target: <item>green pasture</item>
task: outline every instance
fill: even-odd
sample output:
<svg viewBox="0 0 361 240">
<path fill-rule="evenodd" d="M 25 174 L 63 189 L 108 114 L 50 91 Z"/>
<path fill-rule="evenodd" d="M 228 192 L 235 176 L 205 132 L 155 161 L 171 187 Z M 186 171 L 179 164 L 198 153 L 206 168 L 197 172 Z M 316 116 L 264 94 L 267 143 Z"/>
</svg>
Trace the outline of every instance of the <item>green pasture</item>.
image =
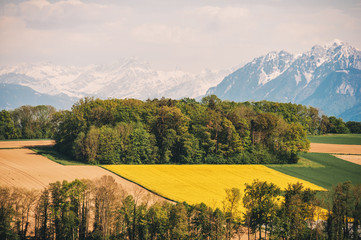
<svg viewBox="0 0 361 240">
<path fill-rule="evenodd" d="M 298 164 L 272 165 L 266 165 L 273 169 L 281 172 L 310 182 L 323 187 L 330 190 L 334 186 L 341 182 L 350 181 L 354 184 L 361 184 L 361 166 L 335 157 L 329 154 L 321 153 L 304 153 L 301 160 Z"/>
<path fill-rule="evenodd" d="M 336 144 L 356 145 L 361 145 L 361 134 L 328 134 L 326 135 L 322 135 L 308 136 L 308 138 L 311 142 L 312 143 L 317 143 Z"/>
<path fill-rule="evenodd" d="M 55 150 L 52 146 L 40 146 L 36 147 L 33 147 L 30 149 L 41 155 L 57 163 L 64 165 L 87 165 L 87 164 L 82 162 L 76 161 L 70 157 L 65 155 L 61 154 Z"/>
</svg>

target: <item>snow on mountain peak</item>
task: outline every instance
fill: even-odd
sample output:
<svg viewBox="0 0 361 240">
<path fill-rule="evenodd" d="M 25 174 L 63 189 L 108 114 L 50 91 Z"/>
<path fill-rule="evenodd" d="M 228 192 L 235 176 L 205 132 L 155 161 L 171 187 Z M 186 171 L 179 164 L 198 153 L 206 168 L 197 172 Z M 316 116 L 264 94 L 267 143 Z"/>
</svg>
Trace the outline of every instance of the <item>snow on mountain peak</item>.
<svg viewBox="0 0 361 240">
<path fill-rule="evenodd" d="M 263 85 L 279 76 L 280 75 L 289 67 L 292 62 L 294 58 L 292 54 L 289 54 L 288 52 L 282 50 L 282 51 L 278 52 L 274 51 L 270 52 L 264 56 L 257 59 L 260 63 L 258 68 L 259 72 L 259 78 L 258 85 Z"/>
<path fill-rule="evenodd" d="M 361 69 L 361 51 L 351 46 L 347 43 L 337 39 L 336 39 L 322 46 L 318 45 L 313 46 L 310 51 L 303 53 L 301 56 L 297 57 L 299 63 L 303 62 L 303 70 L 309 73 L 313 73 L 316 69 L 326 64 L 334 70 L 339 69 L 354 68 Z"/>
<path fill-rule="evenodd" d="M 331 48 L 333 49 L 340 46 L 346 45 L 348 44 L 338 39 L 335 39 L 327 43 L 323 46 L 325 49 L 329 49 Z"/>
<path fill-rule="evenodd" d="M 272 51 L 265 55 L 264 60 L 266 61 L 270 61 L 275 60 L 278 56 L 278 52 L 274 51 Z"/>
<path fill-rule="evenodd" d="M 25 64 L 8 67 L 0 67 L 1 82 L 17 84 L 27 86 L 39 92 L 53 95 L 63 93 L 73 97 L 82 97 L 90 95 L 103 98 L 113 97 L 120 98 L 137 98 L 141 99 L 167 97 L 177 98 L 190 97 L 198 97 L 204 94 L 207 89 L 217 84 L 227 75 L 233 71 L 232 69 L 218 71 L 214 70 L 209 70 L 203 71 L 198 74 L 191 73 L 178 70 L 172 71 L 160 71 L 152 69 L 148 63 L 134 57 L 132 58 L 124 58 L 112 63 L 97 65 L 95 64 L 84 67 L 53 65 L 55 64 Z M 11 74 L 16 77 L 7 77 L 7 74 Z"/>
<path fill-rule="evenodd" d="M 333 45 L 343 45 L 344 43 L 344 42 L 336 38 L 337 39 L 335 39 L 332 41 Z"/>
<path fill-rule="evenodd" d="M 361 52 L 348 44 L 339 40 L 335 40 L 327 45 L 315 45 L 308 51 L 290 58 L 285 54 L 273 52 L 267 54 L 261 57 L 255 58 L 252 62 L 245 65 L 226 77 L 222 82 L 215 87 L 209 89 L 208 94 L 215 94 L 221 99 L 226 99 L 232 101 L 259 101 L 263 100 L 279 102 L 291 102 L 315 107 L 323 110 L 325 114 L 339 116 L 343 113 L 345 117 L 353 117 L 357 115 L 359 120 L 359 108 L 352 110 L 356 106 L 360 106 L 361 100 L 361 88 L 360 84 L 361 70 Z"/>
</svg>

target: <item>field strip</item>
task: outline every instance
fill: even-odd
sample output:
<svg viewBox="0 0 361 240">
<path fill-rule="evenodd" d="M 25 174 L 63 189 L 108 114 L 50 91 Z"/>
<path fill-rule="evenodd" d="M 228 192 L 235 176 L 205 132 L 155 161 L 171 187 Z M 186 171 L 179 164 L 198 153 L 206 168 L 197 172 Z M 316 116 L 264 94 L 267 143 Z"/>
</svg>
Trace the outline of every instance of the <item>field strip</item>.
<svg viewBox="0 0 361 240">
<path fill-rule="evenodd" d="M 297 165 L 290 164 L 280 165 L 268 165 L 273 169 L 292 176 L 303 179 L 330 190 L 340 182 L 350 181 L 354 184 L 361 184 L 361 166 L 354 163 L 350 162 L 344 160 L 327 153 L 304 153 L 301 157 L 324 167 L 312 167 L 314 166 L 297 167 Z"/>
<path fill-rule="evenodd" d="M 262 181 L 272 182 L 284 189 L 290 183 L 301 182 L 306 187 L 316 190 L 325 191 L 326 189 L 301 179 L 296 178 L 282 173 L 262 165 L 105 165 L 104 167 L 115 173 L 141 185 L 142 186 L 164 197 L 180 202 L 185 201 L 190 204 L 194 204 L 203 202 L 212 207 L 222 207 L 222 202 L 225 197 L 225 189 L 235 187 L 241 189 L 242 195 L 246 183 L 252 183 L 253 179 L 258 179 Z"/>
<path fill-rule="evenodd" d="M 27 140 L 25 141 L 0 141 L 0 149 L 18 148 L 34 146 L 51 146 L 55 144 L 55 141 L 53 140 L 31 140 L 27 141 Z"/>
<path fill-rule="evenodd" d="M 351 162 L 356 164 L 361 165 L 361 155 L 334 155 L 334 156 L 343 160 Z"/>
<path fill-rule="evenodd" d="M 333 144 L 315 143 L 311 143 L 310 149 L 309 152 L 327 153 L 331 153 L 350 154 L 361 154 L 361 145 L 349 145 Z"/>
<path fill-rule="evenodd" d="M 100 167 L 84 165 L 80 166 L 65 166 L 54 162 L 28 149 L 0 149 L 0 185 L 5 186 L 23 187 L 29 189 L 42 189 L 50 183 L 63 180 L 72 181 L 76 179 L 96 179 L 106 175 L 112 176 L 115 180 L 118 183 L 122 186 L 124 190 L 130 194 L 139 194 L 150 197 L 150 202 L 157 201 L 164 201 L 164 199 L 131 182 L 112 173 Z"/>
</svg>

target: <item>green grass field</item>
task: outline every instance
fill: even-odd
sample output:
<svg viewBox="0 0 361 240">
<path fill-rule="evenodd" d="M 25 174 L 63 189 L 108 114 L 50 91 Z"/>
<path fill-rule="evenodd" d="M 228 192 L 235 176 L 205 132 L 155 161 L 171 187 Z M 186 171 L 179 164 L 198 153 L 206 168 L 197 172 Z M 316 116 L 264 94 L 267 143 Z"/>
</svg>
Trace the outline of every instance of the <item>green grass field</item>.
<svg viewBox="0 0 361 240">
<path fill-rule="evenodd" d="M 308 138 L 311 142 L 312 143 L 318 143 L 337 144 L 356 145 L 361 145 L 361 134 L 326 134 L 328 135 L 312 136 L 308 136 Z"/>
<path fill-rule="evenodd" d="M 76 161 L 70 157 L 64 155 L 57 152 L 53 147 L 45 146 L 37 146 L 39 147 L 34 147 L 30 148 L 30 149 L 43 156 L 57 163 L 64 165 L 88 165 L 82 162 Z"/>
<path fill-rule="evenodd" d="M 335 157 L 329 154 L 321 153 L 306 153 L 302 155 L 302 157 L 307 164 L 302 165 L 302 161 L 298 164 L 293 165 L 289 164 L 283 165 L 268 165 L 268 167 L 281 172 L 310 182 L 323 187 L 330 190 L 334 186 L 341 182 L 350 181 L 354 184 L 361 184 L 361 166 Z"/>
</svg>

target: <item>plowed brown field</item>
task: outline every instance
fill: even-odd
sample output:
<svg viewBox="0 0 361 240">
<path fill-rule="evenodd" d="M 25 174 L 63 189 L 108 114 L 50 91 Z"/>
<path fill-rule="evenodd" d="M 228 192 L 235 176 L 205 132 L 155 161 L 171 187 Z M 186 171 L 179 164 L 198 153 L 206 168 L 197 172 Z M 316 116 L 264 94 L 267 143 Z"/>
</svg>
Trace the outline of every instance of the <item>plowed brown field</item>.
<svg viewBox="0 0 361 240">
<path fill-rule="evenodd" d="M 349 145 L 333 144 L 313 143 L 311 143 L 311 146 L 309 152 L 327 153 L 331 153 L 350 154 L 361 154 L 361 145 Z"/>
<path fill-rule="evenodd" d="M 151 201 L 162 201 L 164 199 L 148 191 L 141 187 L 118 176 L 106 170 L 96 166 L 66 166 L 58 164 L 28 149 L 0 149 L 0 185 L 22 187 L 30 189 L 42 189 L 50 183 L 63 180 L 72 181 L 76 179 L 96 179 L 106 175 L 112 176 L 129 194 L 136 194 L 146 195 L 150 194 Z M 48 145 L 53 143 L 42 141 L 31 141 L 31 144 L 26 146 L 43 145 Z M 21 142 L 11 142 L 13 148 L 24 146 L 24 143 L 28 144 L 30 141 Z M 9 142 L 0 142 L 0 148 L 9 148 Z"/>
<path fill-rule="evenodd" d="M 9 148 L 17 148 L 35 146 L 50 146 L 55 144 L 55 141 L 53 140 L 42 140 L 34 141 L 31 140 L 27 141 L 0 141 L 0 149 Z"/>
<path fill-rule="evenodd" d="M 351 162 L 356 164 L 361 165 L 361 155 L 334 155 L 335 157 Z"/>
</svg>

